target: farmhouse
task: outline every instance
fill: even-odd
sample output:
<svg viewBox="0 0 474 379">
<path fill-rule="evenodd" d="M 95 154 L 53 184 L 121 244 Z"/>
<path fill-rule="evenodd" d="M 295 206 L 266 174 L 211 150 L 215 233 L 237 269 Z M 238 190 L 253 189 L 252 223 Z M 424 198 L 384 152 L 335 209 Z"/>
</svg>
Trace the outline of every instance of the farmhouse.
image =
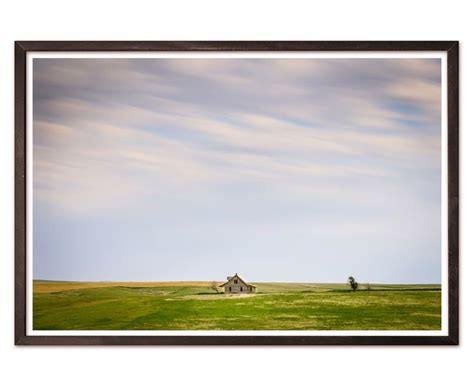
<svg viewBox="0 0 474 379">
<path fill-rule="evenodd" d="M 256 293 L 256 287 L 246 282 L 236 273 L 235 275 L 227 277 L 227 282 L 221 285 L 220 287 L 224 287 L 224 293 L 229 294 L 239 294 Z"/>
</svg>

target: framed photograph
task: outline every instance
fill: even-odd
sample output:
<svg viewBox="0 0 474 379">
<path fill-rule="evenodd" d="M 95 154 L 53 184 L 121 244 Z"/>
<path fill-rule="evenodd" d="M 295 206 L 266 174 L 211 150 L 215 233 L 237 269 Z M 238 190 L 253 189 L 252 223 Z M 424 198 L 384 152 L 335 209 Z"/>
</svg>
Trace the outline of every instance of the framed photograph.
<svg viewBox="0 0 474 379">
<path fill-rule="evenodd" d="M 16 345 L 458 345 L 458 41 L 249 42 L 106 42 L 24 41 L 15 43 L 15 133 L 16 153 L 15 246 Z"/>
</svg>

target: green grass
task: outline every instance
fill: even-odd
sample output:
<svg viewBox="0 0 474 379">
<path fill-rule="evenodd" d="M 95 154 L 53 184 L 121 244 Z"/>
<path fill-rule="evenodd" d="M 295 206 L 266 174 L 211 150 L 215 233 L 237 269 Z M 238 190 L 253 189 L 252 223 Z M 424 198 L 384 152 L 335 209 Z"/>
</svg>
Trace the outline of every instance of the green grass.
<svg viewBox="0 0 474 379">
<path fill-rule="evenodd" d="M 372 291 L 362 290 L 350 293 L 345 284 L 257 283 L 258 291 L 257 295 L 217 295 L 202 282 L 122 283 L 84 283 L 35 281 L 33 300 L 33 326 L 35 330 L 439 330 L 441 326 L 441 293 L 439 285 L 372 285 Z"/>
</svg>

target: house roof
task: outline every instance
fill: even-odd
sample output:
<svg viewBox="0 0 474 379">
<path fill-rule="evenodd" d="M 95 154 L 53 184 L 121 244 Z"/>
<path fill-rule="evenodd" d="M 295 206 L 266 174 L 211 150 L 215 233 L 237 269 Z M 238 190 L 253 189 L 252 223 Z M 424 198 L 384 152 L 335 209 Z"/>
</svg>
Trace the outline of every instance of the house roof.
<svg viewBox="0 0 474 379">
<path fill-rule="evenodd" d="M 240 279 L 246 286 L 256 288 L 255 286 L 248 283 L 241 277 L 236 273 L 235 275 L 231 277 L 228 281 L 218 287 L 223 287 L 229 283 L 236 277 Z"/>
</svg>

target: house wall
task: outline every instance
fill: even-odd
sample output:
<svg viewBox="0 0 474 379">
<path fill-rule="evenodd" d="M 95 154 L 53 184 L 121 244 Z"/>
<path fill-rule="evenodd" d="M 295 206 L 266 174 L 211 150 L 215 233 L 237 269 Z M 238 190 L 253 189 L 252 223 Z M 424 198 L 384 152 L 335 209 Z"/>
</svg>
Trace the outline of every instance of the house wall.
<svg viewBox="0 0 474 379">
<path fill-rule="evenodd" d="M 254 289 L 253 288 L 251 292 L 249 287 L 243 284 L 241 285 L 232 284 L 234 285 L 229 285 L 224 287 L 225 289 L 225 293 L 235 294 L 244 293 L 254 293 Z M 242 291 L 240 290 L 242 287 Z"/>
</svg>

